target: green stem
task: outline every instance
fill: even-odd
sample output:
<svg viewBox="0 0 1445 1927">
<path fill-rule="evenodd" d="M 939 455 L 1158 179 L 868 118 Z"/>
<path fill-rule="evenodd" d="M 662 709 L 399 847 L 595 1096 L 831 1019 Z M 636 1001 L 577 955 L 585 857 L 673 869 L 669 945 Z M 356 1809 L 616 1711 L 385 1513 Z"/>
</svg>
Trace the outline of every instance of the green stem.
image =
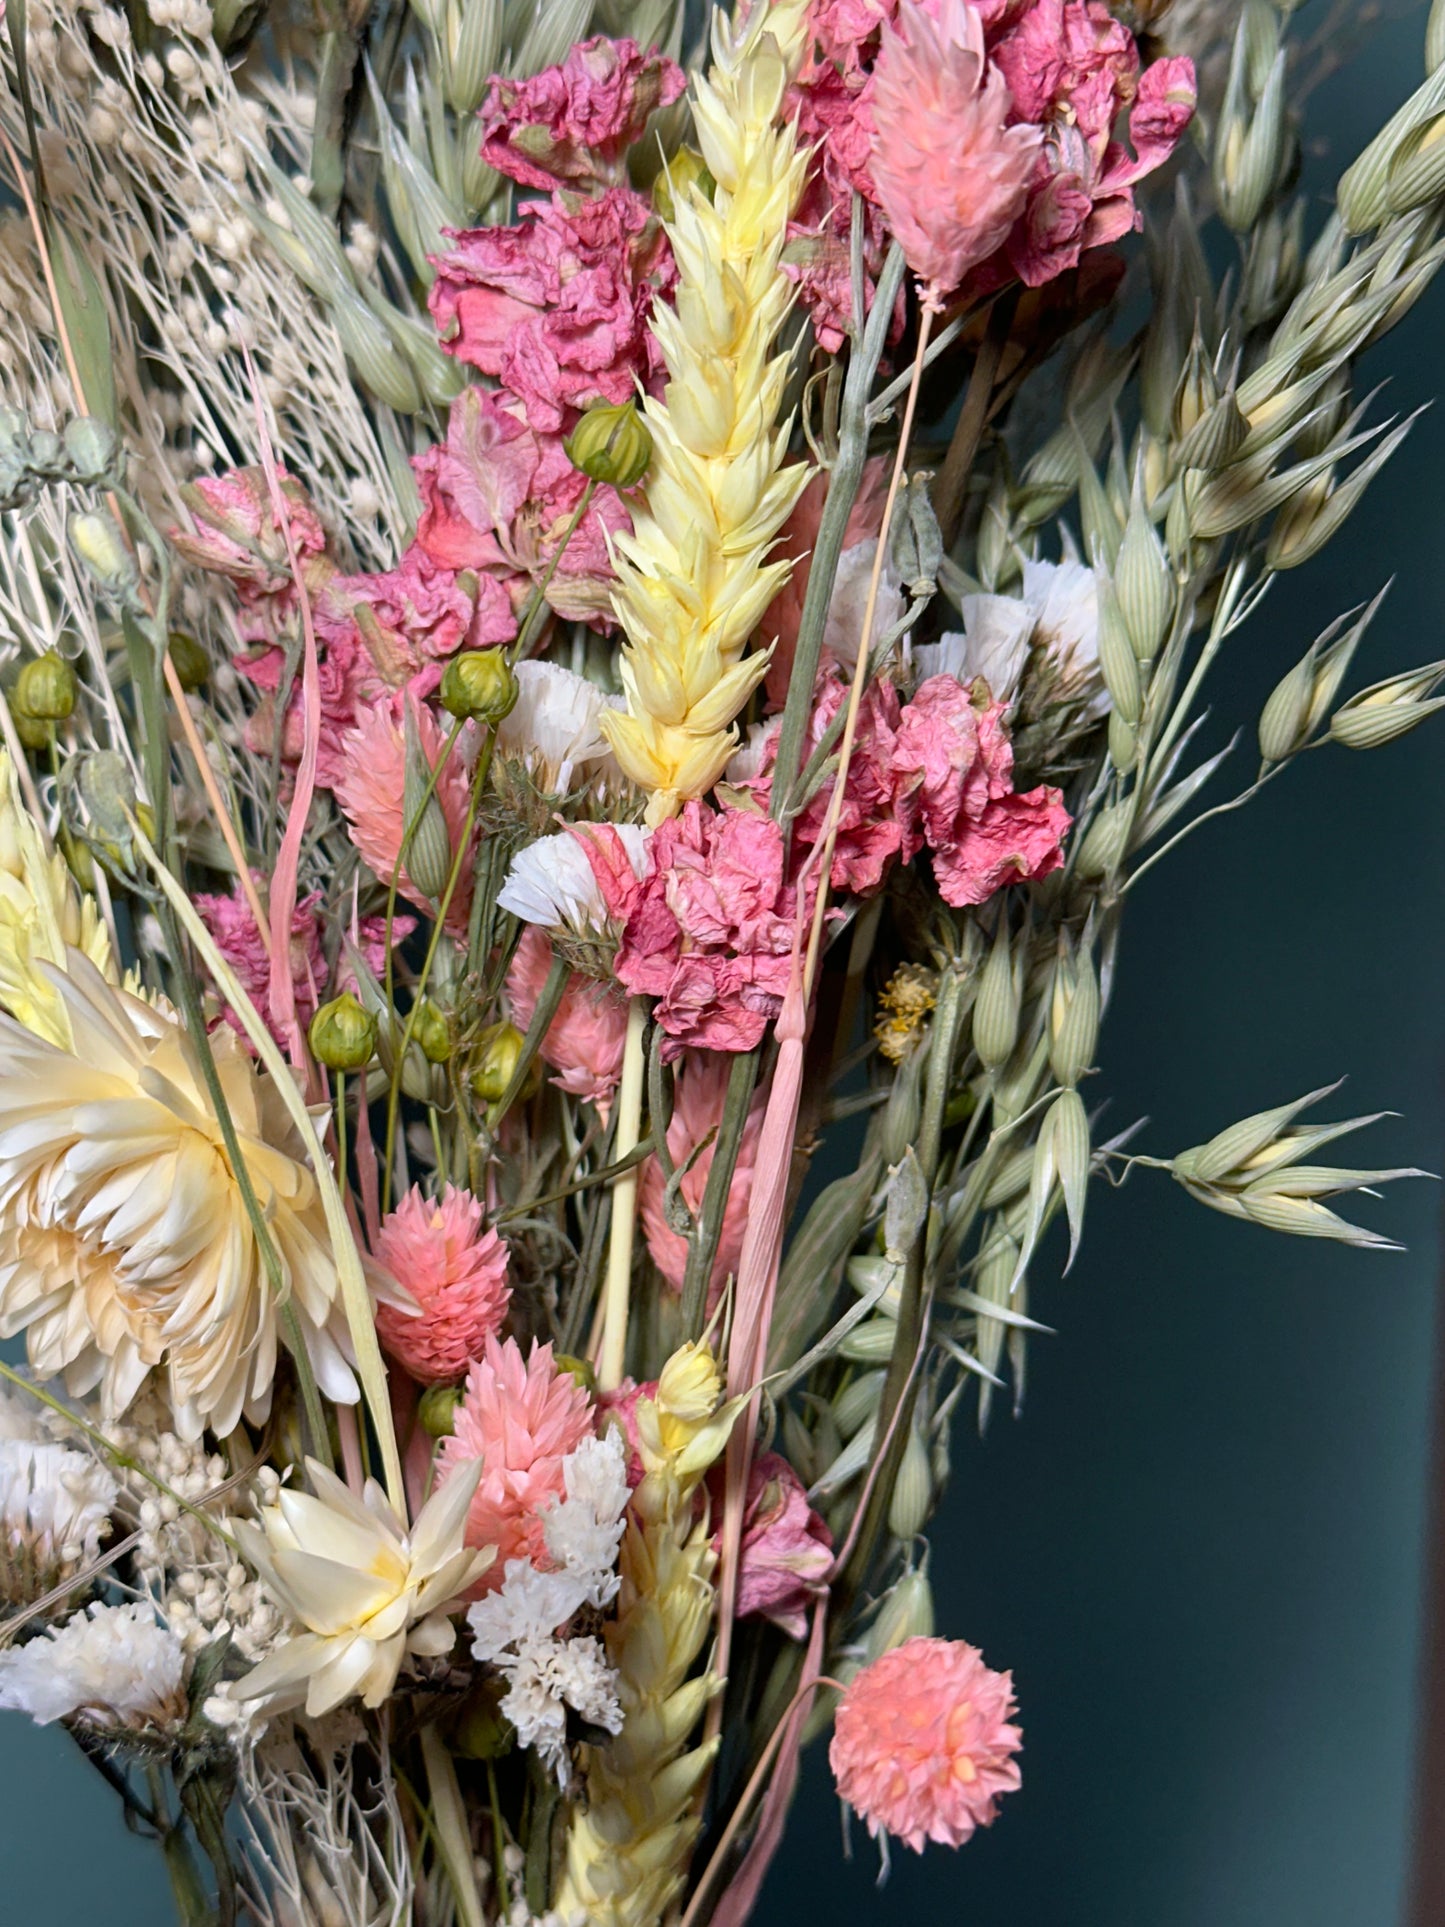
<svg viewBox="0 0 1445 1927">
<path fill-rule="evenodd" d="M 434 766 L 412 819 L 406 824 L 388 888 L 384 924 L 384 983 L 388 1007 L 393 1006 L 395 990 L 392 945 L 392 932 L 400 878 L 417 831 L 465 723 L 466 718 L 458 718 L 453 723 Z"/>
<path fill-rule="evenodd" d="M 502 1821 L 495 1761 L 488 1757 L 486 1767 L 492 1834 L 494 1873 L 500 1907 L 499 1919 L 504 1921 L 509 1917 L 511 1906 L 511 1892 L 505 1869 L 505 1835 Z"/>
<path fill-rule="evenodd" d="M 1001 358 L 1009 336 L 1018 301 L 1018 289 L 1003 291 L 993 303 L 983 344 L 978 353 L 961 410 L 945 459 L 934 485 L 933 500 L 946 553 L 952 546 L 961 518 L 967 484 L 987 417 Z"/>
<path fill-rule="evenodd" d="M 708 1289 L 717 1255 L 724 1216 L 741 1141 L 758 1074 L 759 1052 L 737 1054 L 732 1063 L 715 1149 L 704 1192 L 701 1215 L 690 1244 L 682 1295 L 682 1324 L 685 1337 L 698 1339 L 705 1327 Z"/>
<path fill-rule="evenodd" d="M 529 600 L 518 637 L 512 648 L 512 660 L 522 660 L 546 617 L 547 607 L 545 598 L 562 557 L 594 497 L 597 483 L 590 478 L 549 561 L 543 576 Z"/>
</svg>

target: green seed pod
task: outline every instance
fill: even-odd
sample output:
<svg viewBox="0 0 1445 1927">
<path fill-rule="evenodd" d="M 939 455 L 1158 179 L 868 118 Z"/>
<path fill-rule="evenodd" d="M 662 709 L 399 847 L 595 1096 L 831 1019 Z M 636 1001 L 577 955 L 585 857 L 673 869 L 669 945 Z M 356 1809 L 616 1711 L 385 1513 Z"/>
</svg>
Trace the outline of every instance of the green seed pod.
<svg viewBox="0 0 1445 1927">
<path fill-rule="evenodd" d="M 597 1383 L 595 1370 L 587 1360 L 569 1354 L 554 1354 L 554 1363 L 558 1371 L 568 1374 L 589 1396 L 595 1392 Z"/>
<path fill-rule="evenodd" d="M 563 446 L 572 465 L 592 480 L 625 490 L 638 484 L 646 473 L 652 458 L 652 436 L 633 401 L 614 406 L 598 403 L 588 408 Z"/>
<path fill-rule="evenodd" d="M 408 827 L 415 825 L 402 867 L 418 891 L 435 901 L 444 894 L 452 860 L 450 833 L 435 788 L 425 796 L 432 772 L 422 748 L 414 707 L 409 702 L 404 717 L 403 823 Z"/>
<path fill-rule="evenodd" d="M 309 1043 L 313 1055 L 324 1067 L 340 1072 L 360 1071 L 370 1062 L 375 1052 L 378 1028 L 377 1017 L 365 1009 L 352 993 L 346 992 L 317 1009 L 309 1028 Z"/>
<path fill-rule="evenodd" d="M 455 718 L 495 724 L 510 714 L 520 696 L 520 683 L 504 653 L 498 649 L 481 651 L 467 651 L 453 658 L 444 672 L 439 691 L 440 705 Z"/>
<path fill-rule="evenodd" d="M 114 517 L 101 511 L 71 514 L 68 525 L 71 546 L 102 593 L 113 601 L 127 601 L 136 591 L 138 579 L 135 563 Z"/>
<path fill-rule="evenodd" d="M 910 479 L 894 520 L 891 551 L 893 565 L 901 582 L 917 597 L 934 594 L 943 551 L 941 532 L 930 494 L 931 474 L 919 472 Z"/>
<path fill-rule="evenodd" d="M 68 424 L 63 435 L 64 449 L 78 481 L 89 482 L 100 481 L 114 471 L 118 442 L 114 431 L 108 424 L 90 417 L 77 417 Z"/>
<path fill-rule="evenodd" d="M 436 1004 L 427 998 L 423 998 L 417 1007 L 412 1026 L 413 1041 L 419 1046 L 428 1063 L 438 1065 L 448 1062 L 452 1053 L 449 1029 L 445 1016 Z"/>
<path fill-rule="evenodd" d="M 1066 982 L 1062 970 L 1056 973 L 1050 1024 L 1050 1063 L 1058 1082 L 1067 1088 L 1072 1087 L 1092 1064 L 1096 1047 L 1100 1014 L 1100 996 L 1098 982 L 1090 955 L 1084 950 L 1076 960 L 1071 981 Z"/>
<path fill-rule="evenodd" d="M 652 200 L 655 211 L 666 224 L 675 220 L 677 202 L 686 198 L 686 190 L 692 186 L 710 203 L 716 192 L 716 183 L 701 154 L 689 147 L 682 147 L 670 158 L 653 183 Z"/>
<path fill-rule="evenodd" d="M 510 1023 L 500 1022 L 485 1030 L 478 1041 L 470 1073 L 470 1084 L 473 1095 L 481 1103 L 492 1104 L 500 1102 L 509 1086 L 521 1053 L 524 1035 Z"/>
<path fill-rule="evenodd" d="M 1001 906 L 995 940 L 982 971 L 972 1019 L 974 1045 L 986 1069 L 994 1073 L 1008 1060 L 1017 1042 L 1019 1019 L 1020 989 L 1011 952 L 1007 918 Z"/>
<path fill-rule="evenodd" d="M 12 708 L 16 716 L 34 723 L 54 723 L 66 720 L 74 711 L 78 690 L 77 676 L 69 662 L 53 650 L 27 661 L 19 671 L 12 698 Z"/>
<path fill-rule="evenodd" d="M 906 1544 L 922 1531 L 929 1517 L 933 1498 L 933 1481 L 929 1453 L 921 1424 L 916 1419 L 911 1427 L 889 1503 L 888 1528 L 893 1536 Z"/>
<path fill-rule="evenodd" d="M 168 640 L 168 653 L 182 687 L 188 693 L 193 693 L 204 687 L 211 675 L 211 663 L 207 651 L 193 636 L 183 631 L 172 631 Z"/>
<path fill-rule="evenodd" d="M 425 1433 L 434 1440 L 444 1438 L 453 1434 L 455 1412 L 462 1400 L 462 1391 L 454 1385 L 434 1385 L 424 1390 L 418 1405 L 418 1417 Z"/>
</svg>

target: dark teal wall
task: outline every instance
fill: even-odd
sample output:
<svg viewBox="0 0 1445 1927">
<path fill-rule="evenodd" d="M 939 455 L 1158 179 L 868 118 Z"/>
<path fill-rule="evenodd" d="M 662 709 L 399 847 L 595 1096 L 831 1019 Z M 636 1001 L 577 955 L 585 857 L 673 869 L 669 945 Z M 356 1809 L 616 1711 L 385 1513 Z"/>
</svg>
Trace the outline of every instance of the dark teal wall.
<svg viewBox="0 0 1445 1927">
<path fill-rule="evenodd" d="M 900 1854 L 880 1896 L 866 1839 L 848 1867 L 819 1757 L 759 1918 L 878 1927 L 920 1919 L 979 1927 L 1389 1927 L 1399 1919 L 1406 1865 L 1439 1197 L 1418 1184 L 1365 1211 L 1409 1241 L 1404 1257 L 1334 1251 L 1230 1224 L 1143 1173 L 1121 1194 L 1094 1198 L 1084 1251 L 1070 1279 L 1041 1289 L 1037 1310 L 1059 1333 L 1036 1348 L 1025 1417 L 997 1423 L 985 1446 L 961 1436 L 934 1559 L 942 1630 L 979 1642 L 992 1663 L 1015 1668 L 1026 1736 L 1023 1785 L 992 1830 L 956 1856 Z M 1151 1146 L 1175 1151 L 1245 1112 L 1350 1073 L 1336 1106 L 1404 1112 L 1372 1133 L 1363 1161 L 1445 1167 L 1445 725 L 1368 757 L 1323 751 L 1155 874 L 1128 923 L 1101 1082 L 1116 1127 L 1147 1113 Z M 1445 427 L 1426 416 L 1332 552 L 1277 589 L 1239 645 L 1217 703 L 1219 741 L 1331 617 L 1398 576 L 1357 667 L 1361 682 L 1445 652 Z M 168 1900 L 153 1849 L 126 1838 L 109 1795 L 60 1737 L 6 1716 L 0 1726 L 0 1922 L 5 1927 L 165 1927 Z M 1311 118 L 1345 158 L 1419 78 L 1421 18 L 1380 27 L 1365 51 L 1315 98 Z M 1367 371 L 1401 412 L 1441 391 L 1445 289 L 1437 289 Z"/>
</svg>

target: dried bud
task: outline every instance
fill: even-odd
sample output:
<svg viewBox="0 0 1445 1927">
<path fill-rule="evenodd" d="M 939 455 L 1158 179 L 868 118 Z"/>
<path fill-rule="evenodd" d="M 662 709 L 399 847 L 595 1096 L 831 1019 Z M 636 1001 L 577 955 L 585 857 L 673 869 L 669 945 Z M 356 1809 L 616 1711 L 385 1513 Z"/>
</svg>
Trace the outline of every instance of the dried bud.
<svg viewBox="0 0 1445 1927">
<path fill-rule="evenodd" d="M 566 1354 L 554 1354 L 554 1363 L 558 1371 L 567 1374 L 590 1396 L 595 1392 L 597 1384 L 596 1373 L 590 1362 L 585 1359 Z"/>
<path fill-rule="evenodd" d="M 686 197 L 686 190 L 692 186 L 710 203 L 716 191 L 716 183 L 701 154 L 689 147 L 683 146 L 673 155 L 654 181 L 652 195 L 654 209 L 665 224 L 675 220 L 677 202 Z"/>
<path fill-rule="evenodd" d="M 411 833 L 404 860 L 404 869 L 417 889 L 426 897 L 438 901 L 445 891 L 453 857 L 448 826 L 434 786 L 427 792 L 433 772 L 423 751 L 414 707 L 408 702 L 404 715 L 403 823 Z"/>
<path fill-rule="evenodd" d="M 418 1405 L 418 1417 L 425 1434 L 434 1439 L 440 1439 L 453 1434 L 455 1413 L 463 1395 L 458 1387 L 450 1385 L 433 1385 L 423 1392 Z"/>
<path fill-rule="evenodd" d="M 429 1064 L 439 1065 L 448 1062 L 452 1053 L 449 1029 L 445 1016 L 436 1004 L 428 998 L 423 998 L 417 1006 L 412 1017 L 412 1037 Z"/>
<path fill-rule="evenodd" d="M 473 1094 L 480 1103 L 494 1104 L 500 1102 L 508 1089 L 522 1050 L 523 1034 L 508 1022 L 500 1022 L 491 1026 L 481 1034 L 472 1062 L 470 1081 Z"/>
<path fill-rule="evenodd" d="M 930 495 L 931 473 L 921 472 L 911 476 L 894 520 L 891 547 L 893 565 L 899 578 L 914 597 L 929 597 L 935 592 L 937 573 L 942 561 L 943 546 L 940 528 Z"/>
<path fill-rule="evenodd" d="M 12 709 L 17 717 L 33 723 L 52 724 L 66 720 L 74 711 L 78 690 L 76 674 L 69 662 L 53 650 L 27 661 L 19 671 L 12 698 Z"/>
<path fill-rule="evenodd" d="M 117 438 L 113 429 L 105 422 L 89 417 L 77 417 L 68 424 L 63 435 L 64 450 L 76 480 L 93 483 L 101 481 L 114 471 L 117 452 Z"/>
<path fill-rule="evenodd" d="M 453 658 L 448 664 L 440 683 L 439 698 L 441 706 L 455 718 L 495 724 L 504 719 L 516 705 L 520 692 L 519 681 L 502 650 L 468 651 Z"/>
<path fill-rule="evenodd" d="M 193 636 L 183 631 L 172 631 L 168 640 L 168 652 L 183 690 L 192 693 L 204 687 L 211 675 L 211 663 L 207 651 Z"/>
<path fill-rule="evenodd" d="M 309 1030 L 309 1042 L 313 1056 L 326 1068 L 340 1072 L 360 1071 L 371 1061 L 375 1051 L 378 1029 L 377 1017 L 366 1009 L 352 993 L 346 992 L 319 1008 L 312 1019 Z"/>
<path fill-rule="evenodd" d="M 103 594 L 113 601 L 126 601 L 134 594 L 138 581 L 135 563 L 115 518 L 107 512 L 78 512 L 71 515 L 68 526 L 71 546 Z"/>
<path fill-rule="evenodd" d="M 633 401 L 615 406 L 599 403 L 589 407 L 563 445 L 571 464 L 592 480 L 625 490 L 638 484 L 646 473 L 652 457 L 652 436 Z"/>
</svg>

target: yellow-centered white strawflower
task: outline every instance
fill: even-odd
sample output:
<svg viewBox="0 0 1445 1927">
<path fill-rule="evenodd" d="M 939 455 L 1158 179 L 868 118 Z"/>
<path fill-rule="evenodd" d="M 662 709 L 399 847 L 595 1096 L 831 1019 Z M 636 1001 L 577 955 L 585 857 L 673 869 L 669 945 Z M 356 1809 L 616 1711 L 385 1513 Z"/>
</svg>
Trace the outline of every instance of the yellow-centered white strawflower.
<svg viewBox="0 0 1445 1927">
<path fill-rule="evenodd" d="M 627 711 L 604 713 L 600 724 L 626 774 L 653 792 L 647 819 L 655 824 L 716 783 L 736 743 L 733 721 L 766 669 L 766 656 L 742 659 L 748 639 L 789 572 L 787 560 L 768 560 L 774 540 L 808 478 L 805 464 L 783 467 L 790 425 L 778 422 L 790 358 L 772 352 L 792 296 L 779 262 L 806 168 L 791 125 L 776 126 L 786 86 L 804 51 L 805 7 L 800 0 L 756 0 L 740 26 L 714 14 L 712 72 L 695 83 L 693 110 L 699 147 L 717 188 L 711 203 L 695 184 L 679 187 L 668 231 L 679 271 L 675 309 L 656 308 L 651 323 L 668 367 L 665 398 L 644 403 L 654 445 L 651 473 L 630 535 L 618 537 L 614 610 L 627 638 L 621 663 Z"/>
<path fill-rule="evenodd" d="M 194 1439 L 207 1426 L 220 1435 L 268 1412 L 278 1344 L 279 1309 L 205 1083 L 197 1047 L 173 1012 L 110 984 L 88 958 L 70 948 L 63 969 L 41 965 L 37 978 L 53 992 L 64 1045 L 0 1013 L 0 1337 L 26 1332 L 30 1364 L 43 1377 L 63 1374 L 73 1395 L 99 1390 L 107 1418 L 125 1411 L 153 1368 L 163 1368 L 177 1432 Z M 319 1386 L 336 1402 L 357 1399 L 336 1272 L 317 1186 L 280 1093 L 227 1026 L 210 1037 L 220 1083 Z"/>
<path fill-rule="evenodd" d="M 554 1909 L 564 1920 L 579 1917 L 590 1927 L 656 1927 L 681 1889 L 699 1822 L 695 1796 L 711 1765 L 718 1742 L 688 1745 L 705 1705 L 720 1683 L 711 1674 L 691 1672 L 711 1630 L 714 1605 L 712 1528 L 705 1507 L 696 1506 L 697 1485 L 725 1447 L 737 1404 L 724 1405 L 715 1359 L 706 1344 L 687 1344 L 667 1360 L 654 1399 L 639 1398 L 635 1416 L 644 1476 L 633 1495 L 619 1558 L 621 1581 L 616 1620 L 603 1629 L 607 1655 L 615 1671 L 624 1724 L 614 1739 L 586 1754 L 585 1805 L 574 1810 L 568 1830 L 565 1866 Z"/>
<path fill-rule="evenodd" d="M 357 1497 L 333 1474 L 308 1460 L 313 1495 L 283 1488 L 275 1505 L 262 1508 L 260 1526 L 236 1522 L 243 1549 L 276 1599 L 303 1629 L 285 1641 L 237 1685 L 237 1696 L 280 1710 L 304 1705 L 308 1717 L 318 1717 L 358 1694 L 373 1709 L 388 1699 L 407 1656 L 438 1656 L 450 1650 L 456 1635 L 449 1614 L 495 1557 L 493 1548 L 473 1550 L 463 1544 L 468 1508 L 482 1470 L 480 1462 L 449 1479 L 429 1500 L 409 1533 L 375 1480 Z"/>
<path fill-rule="evenodd" d="M 45 963 L 63 968 L 67 946 L 80 950 L 112 982 L 117 975 L 108 933 L 93 899 L 78 888 L 61 854 L 48 852 L 39 828 L 21 801 L 15 770 L 8 754 L 0 748 L 0 1004 L 26 1028 L 62 1047 L 69 1044 L 62 1002 L 53 981 L 38 968 Z"/>
</svg>

